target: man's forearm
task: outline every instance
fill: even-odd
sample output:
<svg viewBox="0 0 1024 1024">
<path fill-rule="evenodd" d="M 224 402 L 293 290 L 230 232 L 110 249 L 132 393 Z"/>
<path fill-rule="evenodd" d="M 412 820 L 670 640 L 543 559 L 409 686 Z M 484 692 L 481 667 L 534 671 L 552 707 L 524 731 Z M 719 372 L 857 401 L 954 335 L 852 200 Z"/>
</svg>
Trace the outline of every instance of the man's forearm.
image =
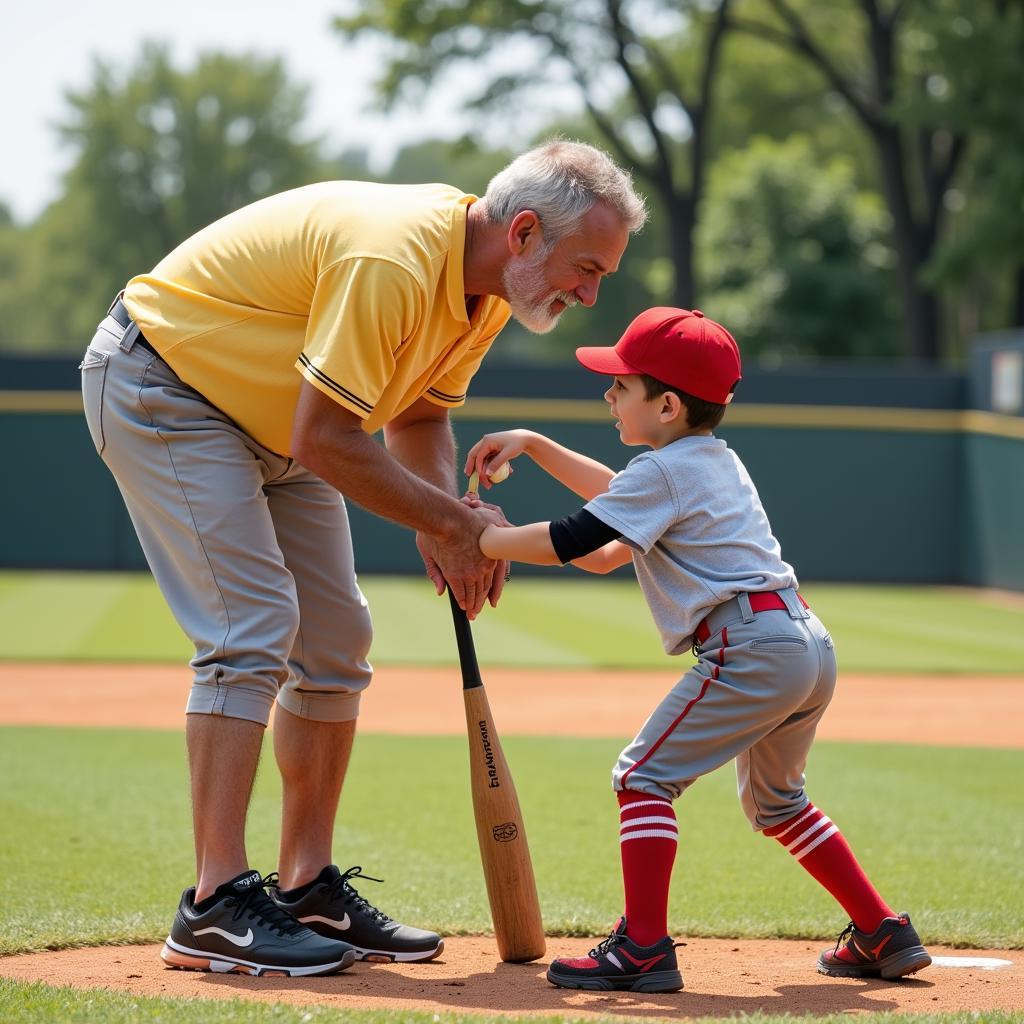
<svg viewBox="0 0 1024 1024">
<path fill-rule="evenodd" d="M 440 459 L 432 462 L 420 451 L 420 457 L 425 468 L 423 473 L 413 472 L 369 436 L 359 431 L 352 431 L 341 437 L 333 437 L 329 443 L 305 451 L 300 461 L 343 494 L 373 513 L 436 538 L 445 539 L 460 531 L 480 529 L 468 509 L 453 497 L 454 482 L 453 455 L 448 457 L 447 486 L 442 486 L 444 474 Z"/>
<path fill-rule="evenodd" d="M 457 497 L 455 462 L 456 449 L 454 437 L 449 420 L 422 420 L 396 431 L 390 430 L 385 432 L 388 452 L 403 466 L 412 473 L 448 494 Z"/>
</svg>

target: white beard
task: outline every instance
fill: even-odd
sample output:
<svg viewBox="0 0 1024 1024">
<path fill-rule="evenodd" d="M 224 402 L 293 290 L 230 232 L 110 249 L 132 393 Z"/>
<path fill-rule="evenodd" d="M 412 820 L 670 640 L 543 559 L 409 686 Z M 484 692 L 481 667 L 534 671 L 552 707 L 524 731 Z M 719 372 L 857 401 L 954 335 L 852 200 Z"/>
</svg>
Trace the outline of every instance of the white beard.
<svg viewBox="0 0 1024 1024">
<path fill-rule="evenodd" d="M 551 248 L 542 246 L 533 256 L 511 259 L 502 272 L 502 282 L 513 317 L 529 331 L 536 334 L 546 334 L 553 329 L 563 311 L 554 312 L 551 307 L 555 301 L 561 300 L 567 308 L 576 305 L 578 301 L 574 293 L 560 291 L 546 292 L 545 267 Z"/>
</svg>

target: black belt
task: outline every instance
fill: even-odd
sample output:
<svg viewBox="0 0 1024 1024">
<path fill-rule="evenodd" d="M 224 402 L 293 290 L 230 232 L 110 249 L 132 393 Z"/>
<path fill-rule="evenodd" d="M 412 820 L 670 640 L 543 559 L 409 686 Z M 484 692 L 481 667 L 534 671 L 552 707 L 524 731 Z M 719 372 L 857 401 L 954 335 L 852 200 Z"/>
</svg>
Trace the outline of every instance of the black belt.
<svg viewBox="0 0 1024 1024">
<path fill-rule="evenodd" d="M 129 312 L 121 299 L 117 297 L 107 313 L 126 330 L 132 325 L 133 321 Z M 136 338 L 136 343 L 146 349 L 154 355 L 161 356 L 152 345 L 144 336 L 140 330 Z"/>
</svg>

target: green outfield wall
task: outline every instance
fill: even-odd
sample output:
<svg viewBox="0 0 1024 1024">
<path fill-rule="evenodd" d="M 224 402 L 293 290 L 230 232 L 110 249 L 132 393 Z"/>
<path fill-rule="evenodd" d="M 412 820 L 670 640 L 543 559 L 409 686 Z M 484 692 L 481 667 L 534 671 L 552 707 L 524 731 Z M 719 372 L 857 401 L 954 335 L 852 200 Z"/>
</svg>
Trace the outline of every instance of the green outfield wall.
<svg viewBox="0 0 1024 1024">
<path fill-rule="evenodd" d="M 805 580 L 969 584 L 1024 590 L 1024 412 L 1004 408 L 1013 396 L 999 353 L 1024 353 L 1024 340 L 1007 335 L 976 346 L 969 372 L 862 366 L 748 372 L 720 431 L 751 471 L 786 557 Z M 7 468 L 0 514 L 0 566 L 14 568 L 143 569 L 145 564 L 115 484 L 93 450 L 82 415 L 75 368 L 72 362 L 0 360 L 0 436 Z M 599 379 L 572 368 L 498 366 L 479 373 L 469 403 L 454 416 L 456 434 L 463 450 L 486 431 L 526 425 L 619 468 L 637 451 L 621 447 L 605 408 Z M 355 508 L 351 509 L 359 572 L 416 573 L 419 565 L 411 534 Z M 580 502 L 523 459 L 510 481 L 494 491 L 513 522 L 547 519 L 576 510 Z M 1002 385 L 993 385 L 993 359 L 1000 367 Z"/>
</svg>

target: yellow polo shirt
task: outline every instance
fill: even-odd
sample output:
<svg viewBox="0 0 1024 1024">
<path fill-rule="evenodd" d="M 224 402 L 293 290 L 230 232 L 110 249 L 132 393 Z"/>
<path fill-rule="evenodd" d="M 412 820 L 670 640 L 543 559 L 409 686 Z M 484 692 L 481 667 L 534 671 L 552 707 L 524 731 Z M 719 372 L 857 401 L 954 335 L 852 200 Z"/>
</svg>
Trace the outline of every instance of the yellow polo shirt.
<svg viewBox="0 0 1024 1024">
<path fill-rule="evenodd" d="M 508 304 L 495 296 L 481 296 L 469 318 L 465 302 L 463 263 L 467 210 L 476 198 L 444 184 L 398 186 L 358 182 L 328 182 L 296 189 L 256 202 L 215 222 L 178 246 L 149 273 L 130 280 L 123 301 L 145 336 L 177 374 L 264 446 L 288 456 L 295 409 L 302 378 L 363 419 L 364 430 L 373 433 L 421 397 L 450 408 L 464 403 L 469 382 L 509 315 Z"/>
</svg>

